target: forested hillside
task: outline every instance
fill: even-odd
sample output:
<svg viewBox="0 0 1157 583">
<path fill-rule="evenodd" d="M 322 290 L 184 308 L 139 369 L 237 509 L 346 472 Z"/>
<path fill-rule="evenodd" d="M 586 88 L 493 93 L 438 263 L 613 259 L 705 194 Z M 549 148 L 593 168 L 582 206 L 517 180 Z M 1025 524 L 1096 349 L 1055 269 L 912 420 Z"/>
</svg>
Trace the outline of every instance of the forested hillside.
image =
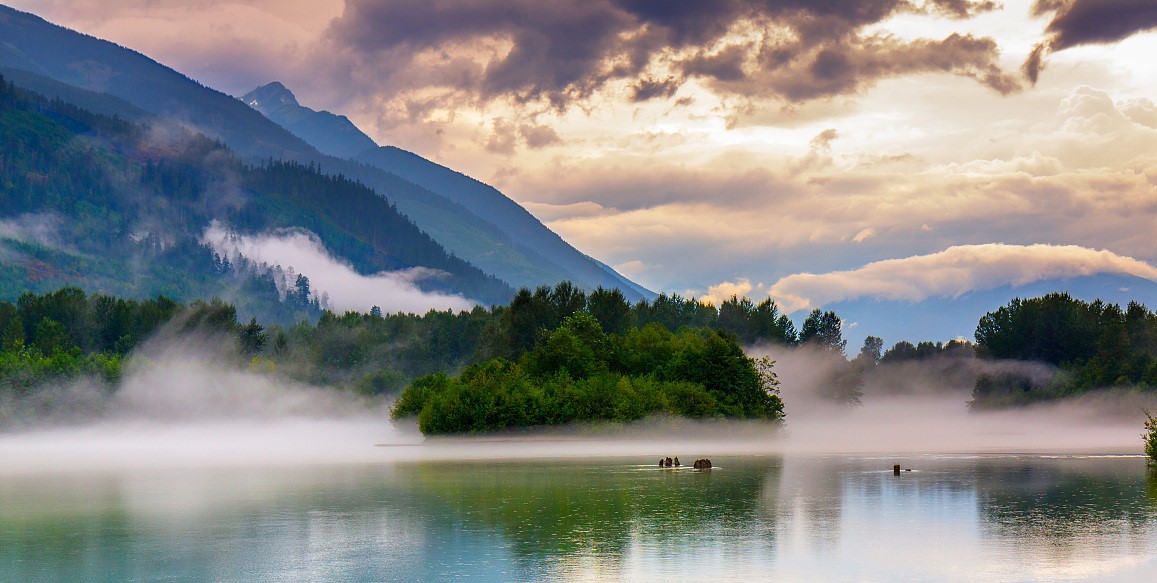
<svg viewBox="0 0 1157 583">
<path fill-rule="evenodd" d="M 0 216 L 6 226 L 0 234 L 12 257 L 0 271 L 0 295 L 12 299 L 27 289 L 45 291 L 69 283 L 129 297 L 146 297 L 162 293 L 181 300 L 226 295 L 247 313 L 269 314 L 279 297 L 271 282 L 221 260 L 201 240 L 207 226 L 216 220 L 239 233 L 255 233 L 288 228 L 304 228 L 316 234 L 328 250 L 348 260 L 361 274 L 423 266 L 447 274 L 418 283 L 425 290 L 457 294 L 488 303 L 504 303 L 514 292 L 500 281 L 448 253 L 375 192 L 345 177 L 324 175 L 314 166 L 273 160 L 258 166 L 243 164 L 221 143 L 157 121 L 147 126 L 94 114 L 58 100 L 48 100 L 0 81 L 0 189 Z M 273 318 L 292 323 L 293 315 Z"/>
<path fill-rule="evenodd" d="M 450 199 L 381 168 L 325 154 L 234 97 L 202 85 L 180 73 L 125 47 L 52 24 L 34 15 L 0 5 L 0 72 L 11 71 L 24 83 L 74 103 L 135 119 L 141 111 L 162 120 L 174 120 L 223 143 L 248 164 L 263 164 L 273 160 L 291 161 L 313 167 L 328 175 L 344 175 L 384 197 L 443 249 L 502 281 L 504 288 L 552 284 L 562 279 L 574 279 L 590 290 L 606 281 L 618 286 L 622 277 L 615 274 L 592 279 L 563 269 L 535 249 L 536 241 L 520 241 L 486 219 Z M 473 299 L 507 302 L 509 295 L 499 297 L 477 292 Z M 589 259 L 560 240 L 573 256 Z"/>
</svg>

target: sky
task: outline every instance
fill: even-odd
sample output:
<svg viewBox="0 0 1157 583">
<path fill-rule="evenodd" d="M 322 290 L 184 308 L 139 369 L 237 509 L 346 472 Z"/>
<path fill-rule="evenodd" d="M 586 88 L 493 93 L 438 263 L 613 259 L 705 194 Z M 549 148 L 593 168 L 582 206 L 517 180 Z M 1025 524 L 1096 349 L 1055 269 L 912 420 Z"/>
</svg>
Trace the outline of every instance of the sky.
<svg viewBox="0 0 1157 583">
<path fill-rule="evenodd" d="M 806 310 L 829 302 L 866 297 L 915 301 L 1055 278 L 1120 272 L 1157 281 L 1157 95 L 1157 2 L 1150 0 L 704 0 L 121 0 L 8 0 L 10 4 L 63 25 L 134 48 L 214 88 L 236 96 L 276 79 L 289 86 L 303 105 L 345 114 L 379 143 L 398 146 L 497 186 L 572 244 L 651 289 L 718 300 L 734 294 L 774 298 L 787 310 Z"/>
</svg>

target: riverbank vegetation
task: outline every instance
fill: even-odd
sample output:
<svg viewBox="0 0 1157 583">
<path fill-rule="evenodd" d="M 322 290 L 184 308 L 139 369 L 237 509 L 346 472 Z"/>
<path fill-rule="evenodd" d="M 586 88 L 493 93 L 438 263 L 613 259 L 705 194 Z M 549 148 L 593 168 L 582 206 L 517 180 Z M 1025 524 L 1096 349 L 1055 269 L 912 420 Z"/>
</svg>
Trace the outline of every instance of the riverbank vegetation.
<svg viewBox="0 0 1157 583">
<path fill-rule="evenodd" d="M 1126 308 L 1098 301 L 1084 302 L 1061 292 L 1030 299 L 1017 299 L 981 318 L 976 331 L 976 351 L 981 358 L 1038 362 L 1056 367 L 1057 373 L 1043 380 L 1032 375 L 1016 371 L 982 375 L 977 379 L 972 402 L 973 407 L 998 407 L 1071 396 L 1097 389 L 1113 387 L 1146 390 L 1157 388 L 1157 314 L 1140 304 L 1132 301 Z"/>
<path fill-rule="evenodd" d="M 1147 410 L 1145 412 L 1146 420 L 1144 424 L 1144 431 L 1141 436 L 1143 440 L 1144 452 L 1148 457 L 1151 465 L 1157 464 L 1157 418 Z"/>
</svg>

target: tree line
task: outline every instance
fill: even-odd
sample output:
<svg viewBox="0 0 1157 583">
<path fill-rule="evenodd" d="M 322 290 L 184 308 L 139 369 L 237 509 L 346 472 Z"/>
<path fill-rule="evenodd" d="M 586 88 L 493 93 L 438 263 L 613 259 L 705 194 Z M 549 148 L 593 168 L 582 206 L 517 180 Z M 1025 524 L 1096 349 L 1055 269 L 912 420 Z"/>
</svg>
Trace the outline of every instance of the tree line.
<svg viewBox="0 0 1157 583">
<path fill-rule="evenodd" d="M 1018 299 L 980 318 L 975 334 L 977 354 L 985 358 L 1041 362 L 1057 367 L 1058 373 L 1043 382 L 1025 374 L 1016 372 L 982 375 L 976 382 L 973 404 L 980 407 L 1001 406 L 1069 396 L 1104 387 L 1129 387 L 1150 390 L 1157 388 L 1157 314 L 1140 303 L 1130 302 L 1125 308 L 1099 300 L 1088 302 L 1073 298 L 1067 293 L 1053 293 L 1038 298 Z"/>
<path fill-rule="evenodd" d="M 871 367 L 942 357 L 1037 361 L 1056 366 L 1058 373 L 1044 380 L 1012 372 L 979 375 L 974 390 L 973 407 L 993 407 L 1067 396 L 1103 387 L 1157 388 L 1157 314 L 1134 302 L 1123 308 L 1102 302 L 1085 302 L 1061 293 L 1015 301 L 983 316 L 978 324 L 974 342 L 898 342 L 886 351 L 882 339 L 870 335 L 854 358 L 846 357 L 841 320 L 834 312 L 812 311 L 796 333 L 770 299 L 758 304 L 734 297 L 717 308 L 708 303 L 663 295 L 653 301 L 627 302 L 617 290 L 597 289 L 588 293 L 565 281 L 555 286 L 521 290 L 512 305 L 459 311 L 431 311 L 424 314 L 384 314 L 376 308 L 367 313 L 321 311 L 315 324 L 304 318 L 290 326 L 239 317 L 237 306 L 220 300 L 179 302 L 163 295 L 143 300 L 120 298 L 69 287 L 42 294 L 24 292 L 13 302 L 0 302 L 0 393 L 22 395 L 48 383 L 88 376 L 114 390 L 127 355 L 164 326 L 176 333 L 209 333 L 233 338 L 230 349 L 237 364 L 254 366 L 296 380 L 370 396 L 394 395 L 436 385 L 454 395 L 476 395 L 478 388 L 502 378 L 521 386 L 536 385 L 534 414 L 525 419 L 626 419 L 659 411 L 681 415 L 770 416 L 741 407 L 723 387 L 732 385 L 695 376 L 697 367 L 687 365 L 707 351 L 742 365 L 740 346 L 768 342 L 793 347 L 808 347 L 830 355 L 831 369 L 824 396 L 854 407 L 863 397 L 864 373 Z M 576 413 L 562 413 L 561 394 L 594 404 Z M 617 387 L 640 398 L 637 409 L 610 397 Z M 750 371 L 718 374 L 718 378 L 739 379 L 732 387 L 750 386 Z M 303 277 L 291 295 L 305 295 L 309 279 Z M 401 409 L 418 415 L 427 402 L 421 406 Z M 436 409 L 449 401 L 430 401 Z"/>
</svg>

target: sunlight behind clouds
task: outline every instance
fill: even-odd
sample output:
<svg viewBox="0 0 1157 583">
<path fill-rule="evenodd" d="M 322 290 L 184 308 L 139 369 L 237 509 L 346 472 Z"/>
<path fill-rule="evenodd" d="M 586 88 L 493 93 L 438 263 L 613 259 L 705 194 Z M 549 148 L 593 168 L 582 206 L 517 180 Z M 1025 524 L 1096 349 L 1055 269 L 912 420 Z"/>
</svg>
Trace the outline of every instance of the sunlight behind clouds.
<svg viewBox="0 0 1157 583">
<path fill-rule="evenodd" d="M 834 2 L 797 11 L 780 2 L 730 3 L 727 9 L 696 4 L 652 13 L 621 1 L 561 2 L 548 8 L 521 2 L 517 20 L 487 0 L 468 5 L 445 1 L 323 2 L 172 0 L 117 3 L 16 0 L 15 6 L 136 48 L 215 87 L 238 93 L 275 79 L 290 85 L 304 104 L 347 115 L 381 143 L 396 145 L 499 187 L 578 248 L 611 265 L 624 265 L 639 282 L 654 290 L 705 290 L 718 281 L 773 281 L 796 272 L 851 270 L 867 263 L 986 243 L 1077 245 L 1157 262 L 1150 240 L 1157 217 L 1157 110 L 1152 106 L 1157 38 L 1142 11 L 1110 42 L 1063 41 L 1044 56 L 1034 85 L 1021 75 L 1021 67 L 1042 42 L 1095 29 L 1063 18 L 1068 10 L 1100 9 L 1084 0 L 1065 0 L 1034 16 L 1034 0 L 1008 0 L 998 5 L 942 0 L 919 2 L 913 12 L 890 0 L 878 3 Z M 830 129 L 839 137 L 816 147 L 815 138 Z"/>
</svg>

